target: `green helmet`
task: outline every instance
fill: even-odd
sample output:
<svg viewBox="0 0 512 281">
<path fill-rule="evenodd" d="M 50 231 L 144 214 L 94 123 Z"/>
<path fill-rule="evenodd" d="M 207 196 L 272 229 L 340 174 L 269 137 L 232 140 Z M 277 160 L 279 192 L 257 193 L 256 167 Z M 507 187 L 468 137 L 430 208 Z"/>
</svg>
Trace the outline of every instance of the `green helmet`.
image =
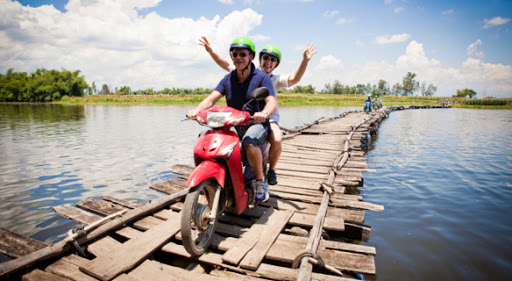
<svg viewBox="0 0 512 281">
<path fill-rule="evenodd" d="M 272 45 L 267 45 L 263 47 L 259 54 L 261 58 L 262 53 L 263 54 L 267 54 L 276 57 L 278 60 L 278 64 L 280 63 L 281 57 L 281 52 L 276 46 Z"/>
<path fill-rule="evenodd" d="M 246 37 L 238 37 L 232 42 L 230 47 L 230 51 L 235 48 L 242 48 L 249 49 L 253 55 L 254 57 L 255 53 L 255 49 L 256 51 L 255 44 L 251 40 Z"/>
</svg>

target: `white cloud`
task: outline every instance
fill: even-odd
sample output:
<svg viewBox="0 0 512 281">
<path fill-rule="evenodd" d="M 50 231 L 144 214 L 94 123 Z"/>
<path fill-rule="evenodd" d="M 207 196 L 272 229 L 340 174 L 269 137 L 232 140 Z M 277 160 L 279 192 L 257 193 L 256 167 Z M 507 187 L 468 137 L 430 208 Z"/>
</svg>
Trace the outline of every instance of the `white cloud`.
<svg viewBox="0 0 512 281">
<path fill-rule="evenodd" d="M 318 70 L 338 70 L 343 67 L 342 64 L 341 60 L 332 55 L 327 55 L 320 58 L 320 62 L 316 65 L 315 69 Z"/>
<path fill-rule="evenodd" d="M 332 10 L 330 11 L 325 11 L 323 14 L 324 17 L 333 17 L 338 15 L 339 13 L 339 11 L 337 10 Z"/>
<path fill-rule="evenodd" d="M 492 27 L 502 25 L 508 23 L 512 19 L 508 18 L 503 18 L 498 16 L 491 19 L 484 19 L 484 23 L 483 29 L 491 28 Z"/>
<path fill-rule="evenodd" d="M 390 4 L 394 1 L 392 0 L 385 0 L 385 2 L 384 0 L 385 4 Z"/>
<path fill-rule="evenodd" d="M 445 16 L 454 14 L 455 12 L 455 10 L 453 9 L 447 9 L 449 10 L 445 10 L 441 12 L 441 15 Z"/>
<path fill-rule="evenodd" d="M 188 87 L 211 86 L 218 82 L 219 76 L 214 76 L 208 85 L 198 85 L 195 75 L 189 73 L 199 73 L 203 68 L 198 66 L 202 62 L 210 60 L 209 55 L 198 44 L 199 36 L 206 36 L 219 54 L 228 54 L 229 42 L 239 36 L 251 36 L 251 30 L 261 24 L 262 16 L 253 10 L 234 11 L 222 18 L 218 16 L 209 19 L 204 17 L 198 19 L 184 18 L 165 18 L 153 12 L 141 17 L 137 10 L 157 5 L 159 1 L 134 0 L 130 1 L 120 0 L 115 1 L 105 0 L 90 1 L 70 0 L 66 6 L 66 11 L 62 12 L 48 5 L 35 8 L 22 6 L 19 2 L 6 1 L 0 8 L 0 72 L 4 73 L 11 67 L 17 72 L 33 72 L 36 68 L 81 70 L 88 83 L 95 81 L 98 86 L 104 83 L 114 86 L 129 86 L 133 89 L 176 87 Z M 254 35 L 256 40 L 264 40 L 268 37 Z M 202 83 L 209 80 L 202 79 Z"/>
<path fill-rule="evenodd" d="M 339 18 L 338 20 L 337 18 L 336 24 L 343 24 L 347 23 L 347 19 L 343 18 Z"/>
<path fill-rule="evenodd" d="M 404 42 L 410 39 L 411 36 L 410 35 L 406 33 L 401 33 L 403 34 L 397 34 L 390 36 L 392 37 L 381 36 L 377 36 L 375 40 L 376 40 L 376 43 L 380 45 L 394 43 Z"/>
<path fill-rule="evenodd" d="M 508 65 L 487 63 L 480 59 L 468 57 L 458 68 L 443 65 L 440 61 L 427 56 L 422 44 L 413 40 L 408 45 L 404 54 L 398 57 L 395 62 L 375 61 L 368 62 L 362 65 L 341 66 L 341 60 L 331 55 L 322 57 L 314 69 L 314 77 L 301 84 L 311 83 L 319 90 L 323 89 L 326 83 L 333 83 L 336 79 L 343 84 L 353 86 L 359 84 L 375 84 L 382 78 L 390 84 L 401 83 L 403 77 L 409 72 L 417 73 L 417 81 L 425 81 L 429 84 L 431 83 L 438 87 L 437 96 L 450 96 L 455 94 L 457 89 L 470 88 L 481 94 L 485 91 L 487 95 L 499 97 L 508 97 L 512 91 L 512 66 Z"/>
<path fill-rule="evenodd" d="M 399 13 L 404 11 L 406 9 L 402 7 L 398 7 L 394 9 L 394 13 Z"/>
<path fill-rule="evenodd" d="M 482 45 L 482 42 L 479 38 L 478 40 L 468 46 L 466 52 L 468 56 L 473 57 L 480 58 L 480 59 L 484 58 L 484 55 L 482 51 L 478 51 L 478 46 Z"/>
<path fill-rule="evenodd" d="M 224 4 L 233 5 L 235 3 L 234 0 L 218 0 L 219 2 Z"/>
</svg>

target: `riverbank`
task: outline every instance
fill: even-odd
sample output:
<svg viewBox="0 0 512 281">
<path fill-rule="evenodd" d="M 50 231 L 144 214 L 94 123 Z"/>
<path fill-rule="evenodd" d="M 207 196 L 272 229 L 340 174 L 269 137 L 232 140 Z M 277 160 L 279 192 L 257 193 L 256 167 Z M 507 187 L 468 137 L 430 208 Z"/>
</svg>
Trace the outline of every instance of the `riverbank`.
<svg viewBox="0 0 512 281">
<path fill-rule="evenodd" d="M 204 99 L 207 95 L 193 95 L 188 95 L 89 95 L 81 97 L 65 97 L 58 103 L 77 103 L 81 104 L 88 103 L 152 103 L 175 104 L 196 104 Z M 278 93 L 278 105 L 288 105 L 292 106 L 305 105 L 332 106 L 363 106 L 366 97 L 359 95 L 344 95 L 322 94 L 300 94 Z M 445 97 L 403 96 L 382 96 L 383 106 L 435 105 L 440 105 L 443 100 L 447 99 L 451 101 L 452 107 L 463 108 L 478 108 L 501 109 L 512 109 L 512 98 L 505 99 L 506 105 L 466 105 L 465 101 L 470 99 L 463 98 Z"/>
</svg>

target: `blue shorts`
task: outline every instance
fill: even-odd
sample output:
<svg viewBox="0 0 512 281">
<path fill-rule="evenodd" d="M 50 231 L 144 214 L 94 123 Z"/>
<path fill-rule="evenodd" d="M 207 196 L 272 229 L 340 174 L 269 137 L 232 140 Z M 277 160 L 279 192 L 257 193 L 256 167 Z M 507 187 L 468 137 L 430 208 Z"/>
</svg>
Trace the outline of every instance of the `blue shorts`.
<svg viewBox="0 0 512 281">
<path fill-rule="evenodd" d="M 270 131 L 270 127 L 266 126 L 262 123 L 259 123 L 248 126 L 236 126 L 236 130 L 241 140 L 243 148 L 246 145 L 251 145 L 261 147 L 265 144 L 269 135 Z"/>
</svg>

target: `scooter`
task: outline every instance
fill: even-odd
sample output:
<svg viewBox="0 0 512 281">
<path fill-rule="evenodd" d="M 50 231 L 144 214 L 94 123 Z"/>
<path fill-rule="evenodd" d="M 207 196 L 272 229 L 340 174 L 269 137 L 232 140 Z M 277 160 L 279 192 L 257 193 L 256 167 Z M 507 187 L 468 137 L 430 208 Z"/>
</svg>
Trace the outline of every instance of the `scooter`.
<svg viewBox="0 0 512 281">
<path fill-rule="evenodd" d="M 239 137 L 231 128 L 235 126 L 252 124 L 250 113 L 245 111 L 246 106 L 253 101 L 266 98 L 270 92 L 264 86 L 254 90 L 251 94 L 251 99 L 243 106 L 242 111 L 226 106 L 215 106 L 207 110 L 200 111 L 196 117 L 196 121 L 201 125 L 210 127 L 211 129 L 199 137 L 194 146 L 194 161 L 196 166 L 186 183 L 189 191 L 185 199 L 181 219 L 181 230 L 183 247 L 193 256 L 200 256 L 206 251 L 210 244 L 216 227 L 218 217 L 224 212 L 233 212 L 239 215 L 247 208 L 257 207 L 256 196 L 256 191 L 252 182 L 254 175 L 249 170 L 249 165 L 242 165 L 244 156 L 241 150 L 241 143 Z M 268 155 L 268 150 L 262 159 L 266 160 Z M 265 161 L 262 167 L 266 167 Z"/>
<path fill-rule="evenodd" d="M 371 106 L 371 101 L 366 100 L 365 102 L 364 111 L 366 113 L 368 113 L 372 111 Z"/>
</svg>

